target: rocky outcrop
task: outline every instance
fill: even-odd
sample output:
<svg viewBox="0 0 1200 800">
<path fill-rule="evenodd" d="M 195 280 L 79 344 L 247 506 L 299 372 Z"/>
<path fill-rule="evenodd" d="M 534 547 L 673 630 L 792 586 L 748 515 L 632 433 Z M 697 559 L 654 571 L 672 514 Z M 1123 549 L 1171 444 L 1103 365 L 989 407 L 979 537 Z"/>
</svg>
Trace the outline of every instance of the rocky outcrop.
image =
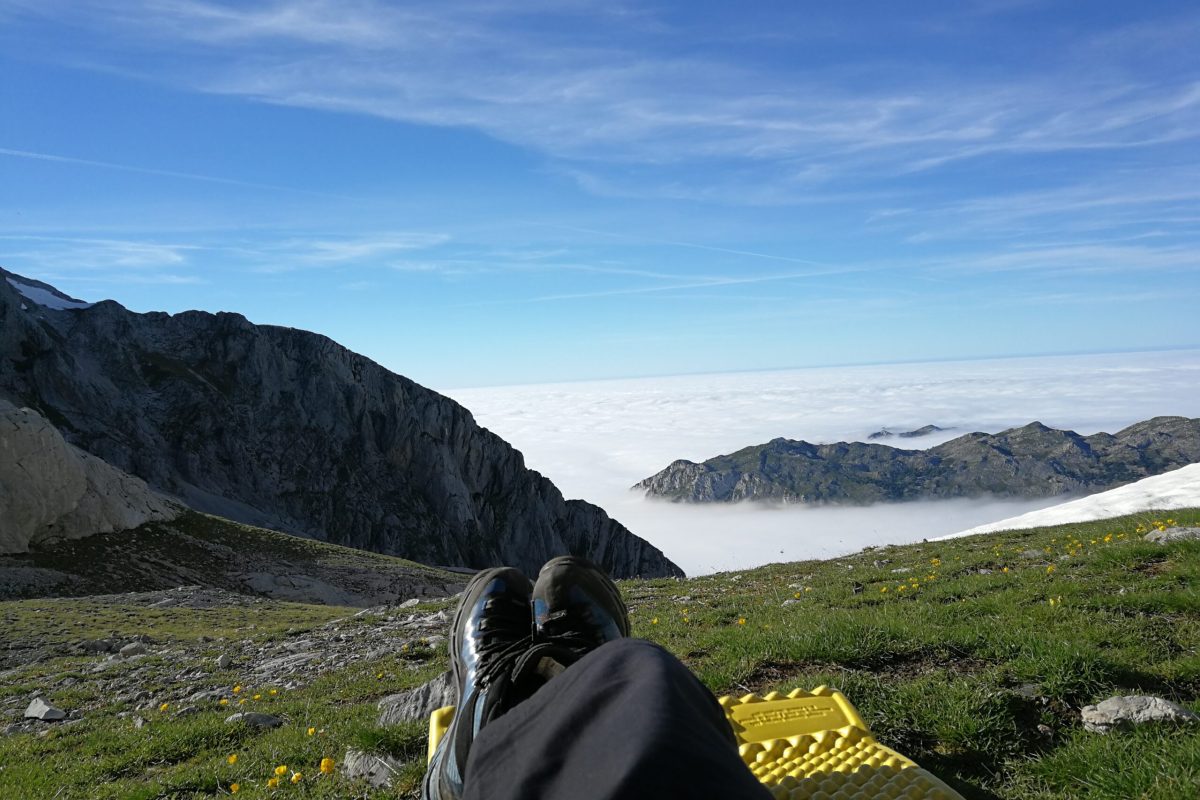
<svg viewBox="0 0 1200 800">
<path fill-rule="evenodd" d="M 1200 419 L 1159 417 L 1130 426 L 1116 434 L 1098 433 L 1089 437 L 1035 423 L 996 434 L 972 433 L 926 450 L 905 450 L 879 444 L 854 442 L 820 445 L 780 438 L 700 463 L 681 460 L 632 487 L 653 496 L 688 502 L 727 502 L 751 499 L 796 503 L 867 503 L 955 497 L 1047 497 L 1105 490 L 1200 461 Z"/>
<path fill-rule="evenodd" d="M 521 454 L 492 433 L 478 426 L 466 408 L 316 334 L 287 328 L 253 325 L 240 315 L 196 312 L 135 314 L 108 300 L 83 308 L 56 309 L 31 302 L 6 280 L 0 282 L 0 396 L 41 411 L 73 444 L 196 509 L 255 525 L 439 565 L 477 567 L 508 563 L 533 572 L 552 556 L 569 553 L 591 558 L 617 577 L 678 575 L 682 572 L 659 551 L 587 502 L 565 499 L 549 480 L 525 467 Z"/>
<path fill-rule="evenodd" d="M 0 400 L 0 554 L 25 553 L 33 547 L 67 539 L 131 529 L 147 522 L 175 519 L 183 510 L 180 505 L 150 490 L 143 481 L 115 469 L 99 459 L 69 445 L 46 419 L 29 408 L 16 408 Z"/>
</svg>

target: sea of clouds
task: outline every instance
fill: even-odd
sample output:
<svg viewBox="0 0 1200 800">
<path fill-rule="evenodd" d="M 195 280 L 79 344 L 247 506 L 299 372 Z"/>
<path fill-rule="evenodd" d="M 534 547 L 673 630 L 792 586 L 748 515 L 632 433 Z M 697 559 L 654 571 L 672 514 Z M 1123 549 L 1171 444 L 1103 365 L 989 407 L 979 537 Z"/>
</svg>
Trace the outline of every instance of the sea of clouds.
<svg viewBox="0 0 1200 800">
<path fill-rule="evenodd" d="M 659 547 L 690 574 L 745 568 L 766 563 L 845 554 L 867 546 L 934 538 L 1042 508 L 1061 501 L 938 501 L 856 507 L 764 507 L 758 504 L 686 505 L 646 499 L 629 487 L 679 458 L 698 461 L 780 437 L 819 442 L 862 440 L 881 428 L 904 432 L 930 423 L 950 430 L 919 439 L 888 439 L 886 444 L 922 449 L 972 431 L 995 432 L 1034 421 L 1087 434 L 1118 429 L 1157 415 L 1200 416 L 1200 350 L 1174 351 L 802 369 L 447 390 L 447 394 L 471 410 L 479 422 L 521 449 L 529 466 L 547 475 L 569 498 L 580 497 L 604 507 L 612 516 Z"/>
</svg>

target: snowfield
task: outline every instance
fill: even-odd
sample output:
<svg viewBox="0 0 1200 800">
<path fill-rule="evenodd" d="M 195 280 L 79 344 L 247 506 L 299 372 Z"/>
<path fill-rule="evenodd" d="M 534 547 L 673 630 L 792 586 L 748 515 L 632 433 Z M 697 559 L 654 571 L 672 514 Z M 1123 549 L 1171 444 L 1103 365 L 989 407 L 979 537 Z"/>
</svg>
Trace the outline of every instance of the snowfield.
<svg viewBox="0 0 1200 800">
<path fill-rule="evenodd" d="M 1192 464 L 1161 475 L 1149 477 L 1128 485 L 1006 519 L 978 526 L 939 538 L 946 539 L 982 533 L 1030 528 L 1106 519 L 1146 511 L 1162 511 L 1200 506 L 1200 464 Z"/>
</svg>

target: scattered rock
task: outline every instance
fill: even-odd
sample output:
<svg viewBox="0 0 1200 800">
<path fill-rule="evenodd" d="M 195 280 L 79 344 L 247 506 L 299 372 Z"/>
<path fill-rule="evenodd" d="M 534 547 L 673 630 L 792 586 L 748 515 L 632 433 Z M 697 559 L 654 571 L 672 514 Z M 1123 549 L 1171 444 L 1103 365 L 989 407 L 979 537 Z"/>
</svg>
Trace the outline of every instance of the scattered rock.
<svg viewBox="0 0 1200 800">
<path fill-rule="evenodd" d="M 899 574 L 903 574 L 912 572 L 912 568 L 906 567 L 895 568 L 889 571 L 892 573 Z"/>
<path fill-rule="evenodd" d="M 143 655 L 147 653 L 148 649 L 144 643 L 135 641 L 127 644 L 120 648 L 119 654 L 126 658 L 138 655 Z"/>
<path fill-rule="evenodd" d="M 266 728 L 275 728 L 283 725 L 283 721 L 279 718 L 268 714 L 256 712 L 239 712 L 229 716 L 224 720 L 228 724 L 242 723 L 251 727 Z"/>
<path fill-rule="evenodd" d="M 133 725 L 135 729 L 140 729 L 144 727 L 148 723 L 144 718 L 140 716 L 136 716 L 133 720 Z"/>
<path fill-rule="evenodd" d="M 1144 536 L 1145 540 L 1162 544 L 1176 541 L 1200 539 L 1200 527 L 1174 527 L 1163 530 L 1158 530 L 1152 531 Z"/>
<path fill-rule="evenodd" d="M 423 685 L 414 689 L 385 697 L 377 705 L 381 713 L 378 722 L 379 726 L 388 726 L 411 721 L 426 721 L 435 709 L 456 703 L 456 692 L 450 672 L 445 672 Z"/>
<path fill-rule="evenodd" d="M 398 608 L 405 609 L 414 607 L 420 603 L 420 598 L 411 598 L 399 604 Z"/>
<path fill-rule="evenodd" d="M 1032 549 L 1027 549 L 1019 554 L 1020 557 L 1024 559 L 1035 560 L 1044 558 L 1045 554 L 1043 551 Z"/>
<path fill-rule="evenodd" d="M 42 697 L 37 697 L 32 700 L 24 713 L 24 717 L 28 719 L 36 719 L 44 721 L 56 721 L 66 719 L 67 713 L 49 704 Z"/>
<path fill-rule="evenodd" d="M 227 654 L 221 654 L 216 660 L 216 666 L 218 669 L 225 670 L 229 669 L 233 664 L 233 659 Z"/>
<path fill-rule="evenodd" d="M 800 603 L 800 600 L 793 598 L 789 598 L 782 603 L 782 607 L 786 607 Z"/>
<path fill-rule="evenodd" d="M 352 749 L 347 751 L 343 762 L 342 771 L 347 778 L 365 780 L 374 788 L 389 788 L 394 777 L 399 771 L 403 765 L 392 757 L 370 754 L 357 750 Z"/>
<path fill-rule="evenodd" d="M 993 574 L 993 570 L 985 568 L 981 568 L 977 570 L 977 574 L 982 575 L 988 575 Z"/>
<path fill-rule="evenodd" d="M 78 648 L 81 652 L 94 654 L 109 653 L 114 652 L 115 644 L 108 640 L 86 640 L 79 643 Z"/>
<path fill-rule="evenodd" d="M 1095 705 L 1084 706 L 1081 713 L 1084 726 L 1087 730 L 1097 733 L 1107 733 L 1112 730 L 1155 722 L 1167 722 L 1190 723 L 1200 721 L 1200 715 L 1158 696 L 1114 696 Z"/>
</svg>

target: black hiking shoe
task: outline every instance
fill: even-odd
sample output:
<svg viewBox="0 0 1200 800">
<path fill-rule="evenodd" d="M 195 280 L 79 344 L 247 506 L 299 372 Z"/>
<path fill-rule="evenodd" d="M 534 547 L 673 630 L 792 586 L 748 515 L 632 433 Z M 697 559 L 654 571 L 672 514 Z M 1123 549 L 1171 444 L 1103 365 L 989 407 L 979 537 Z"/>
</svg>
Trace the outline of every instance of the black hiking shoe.
<svg viewBox="0 0 1200 800">
<path fill-rule="evenodd" d="M 535 674 L 525 657 L 532 646 L 530 602 L 532 586 L 528 578 L 515 568 L 501 567 L 479 572 L 468 584 L 454 618 L 449 641 L 452 675 L 459 694 L 454 718 L 429 764 L 422 786 L 422 800 L 459 800 L 463 791 L 463 776 L 470 748 L 480 729 L 532 694 L 546 679 Z"/>
<path fill-rule="evenodd" d="M 616 586 L 602 570 L 586 559 L 574 556 L 561 556 L 548 561 L 540 571 L 532 593 L 535 638 L 539 643 L 552 645 L 559 651 L 566 650 L 571 654 L 567 660 L 572 662 L 608 641 L 628 636 L 630 629 L 627 609 Z"/>
</svg>

